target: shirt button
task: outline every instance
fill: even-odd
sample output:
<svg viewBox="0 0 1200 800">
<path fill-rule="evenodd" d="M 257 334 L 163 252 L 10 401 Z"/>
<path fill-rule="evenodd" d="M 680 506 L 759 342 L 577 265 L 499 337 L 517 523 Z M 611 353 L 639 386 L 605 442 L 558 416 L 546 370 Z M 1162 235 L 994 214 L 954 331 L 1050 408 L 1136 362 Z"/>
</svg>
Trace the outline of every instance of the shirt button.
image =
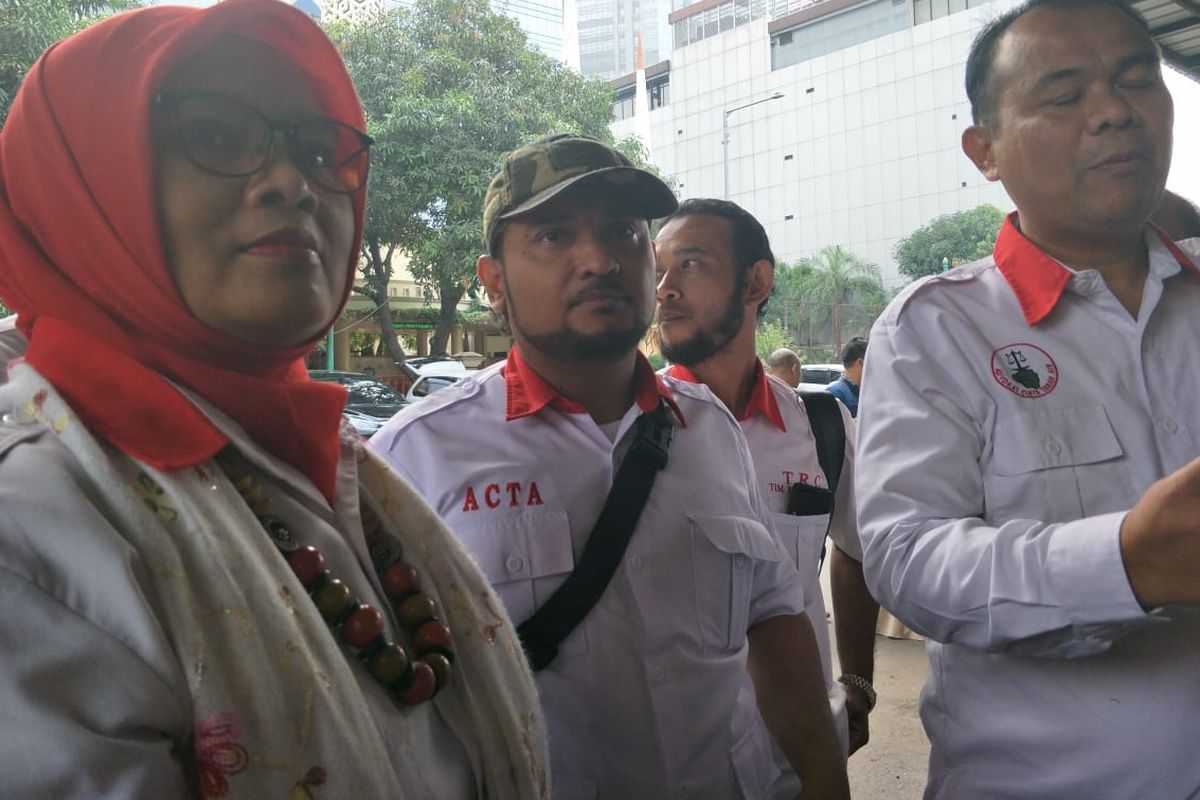
<svg viewBox="0 0 1200 800">
<path fill-rule="evenodd" d="M 630 562 L 631 566 L 634 570 L 638 570 L 642 569 L 644 563 L 643 558 L 639 555 L 636 554 L 631 557 Z"/>
<path fill-rule="evenodd" d="M 524 566 L 524 560 L 519 556 L 514 554 L 509 556 L 506 561 L 505 565 L 508 571 L 515 574 L 521 572 Z"/>
<path fill-rule="evenodd" d="M 660 666 L 655 666 L 652 671 L 652 679 L 655 684 L 662 684 L 665 680 L 665 670 Z"/>
<path fill-rule="evenodd" d="M 1053 439 L 1047 439 L 1045 443 L 1045 448 L 1048 453 L 1054 456 L 1060 455 L 1062 451 L 1062 447 L 1060 443 Z"/>
<path fill-rule="evenodd" d="M 1168 418 L 1162 423 L 1163 429 L 1169 433 L 1175 433 L 1178 429 L 1178 424 L 1174 419 Z"/>
</svg>

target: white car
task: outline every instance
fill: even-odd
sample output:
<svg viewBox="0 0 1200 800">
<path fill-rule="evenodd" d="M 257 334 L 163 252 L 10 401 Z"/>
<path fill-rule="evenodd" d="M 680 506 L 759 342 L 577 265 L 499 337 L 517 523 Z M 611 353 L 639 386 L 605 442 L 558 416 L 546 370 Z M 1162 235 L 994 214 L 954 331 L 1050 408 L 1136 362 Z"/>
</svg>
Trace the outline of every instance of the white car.
<svg viewBox="0 0 1200 800">
<path fill-rule="evenodd" d="M 797 388 L 797 392 L 823 391 L 831 383 L 841 378 L 844 370 L 842 364 L 803 364 L 801 368 L 801 381 Z"/>
<path fill-rule="evenodd" d="M 451 385 L 467 375 L 469 371 L 461 360 L 445 356 L 409 358 L 404 364 L 405 371 L 413 381 L 404 398 L 410 402 L 418 400 L 438 390 Z"/>
</svg>

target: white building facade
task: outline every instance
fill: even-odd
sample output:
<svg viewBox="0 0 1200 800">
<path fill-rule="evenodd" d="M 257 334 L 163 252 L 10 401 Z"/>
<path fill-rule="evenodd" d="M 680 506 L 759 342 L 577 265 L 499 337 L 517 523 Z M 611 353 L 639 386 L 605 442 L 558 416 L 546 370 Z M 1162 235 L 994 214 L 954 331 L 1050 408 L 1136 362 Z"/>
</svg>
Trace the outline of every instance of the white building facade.
<svg viewBox="0 0 1200 800">
<path fill-rule="evenodd" d="M 960 149 L 961 132 L 970 124 L 970 109 L 963 85 L 966 58 L 975 33 L 1011 0 L 968 6 L 969 0 L 830 0 L 816 3 L 781 0 L 703 0 L 670 14 L 675 36 L 670 62 L 651 65 L 667 100 L 648 111 L 654 162 L 674 179 L 681 197 L 721 197 L 725 194 L 722 124 L 728 110 L 728 196 L 764 222 L 778 258 L 791 262 L 829 245 L 839 245 L 880 266 L 887 289 L 903 284 L 891 253 L 896 242 L 937 217 L 988 203 L 1008 212 L 1013 205 L 1000 185 L 984 179 Z M 634 120 L 624 112 L 627 78 L 619 81 L 614 132 L 619 138 L 634 133 Z"/>
</svg>

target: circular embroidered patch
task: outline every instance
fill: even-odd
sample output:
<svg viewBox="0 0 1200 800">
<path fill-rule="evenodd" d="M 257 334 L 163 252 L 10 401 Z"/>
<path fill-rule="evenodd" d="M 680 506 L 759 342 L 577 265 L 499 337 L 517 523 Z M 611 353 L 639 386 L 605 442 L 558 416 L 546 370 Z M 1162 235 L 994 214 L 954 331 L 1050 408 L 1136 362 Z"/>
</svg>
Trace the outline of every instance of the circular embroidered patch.
<svg viewBox="0 0 1200 800">
<path fill-rule="evenodd" d="M 991 365 L 992 375 L 1000 385 L 1023 398 L 1038 398 L 1046 396 L 1056 388 L 1059 380 L 1059 373 L 1057 365 L 1047 352 L 1035 345 L 1024 343 L 1015 343 L 1002 346 L 993 351 Z"/>
</svg>

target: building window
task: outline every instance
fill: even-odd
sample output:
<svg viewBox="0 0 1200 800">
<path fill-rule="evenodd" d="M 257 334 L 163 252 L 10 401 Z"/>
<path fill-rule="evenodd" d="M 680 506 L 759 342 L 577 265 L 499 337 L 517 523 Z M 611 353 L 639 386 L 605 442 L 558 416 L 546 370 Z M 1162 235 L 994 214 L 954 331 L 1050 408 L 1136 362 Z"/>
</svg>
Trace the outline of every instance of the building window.
<svg viewBox="0 0 1200 800">
<path fill-rule="evenodd" d="M 650 85 L 648 89 L 649 95 L 649 107 L 651 110 L 662 107 L 668 104 L 669 100 L 669 82 L 663 81 Z"/>
<path fill-rule="evenodd" d="M 913 0 L 913 25 L 923 24 L 939 18 L 982 5 L 991 0 Z"/>
<path fill-rule="evenodd" d="M 689 16 L 674 23 L 674 42 L 676 48 L 681 48 L 689 44 L 693 44 L 764 16 L 767 12 L 767 0 L 728 0 L 718 6 Z"/>
<path fill-rule="evenodd" d="M 839 13 L 831 14 L 804 25 L 774 34 L 771 38 L 771 66 L 776 70 L 908 28 L 906 4 L 895 5 L 889 0 L 874 0 Z M 951 0 L 932 0 L 946 4 Z M 914 0 L 927 3 L 931 0 Z"/>
</svg>

